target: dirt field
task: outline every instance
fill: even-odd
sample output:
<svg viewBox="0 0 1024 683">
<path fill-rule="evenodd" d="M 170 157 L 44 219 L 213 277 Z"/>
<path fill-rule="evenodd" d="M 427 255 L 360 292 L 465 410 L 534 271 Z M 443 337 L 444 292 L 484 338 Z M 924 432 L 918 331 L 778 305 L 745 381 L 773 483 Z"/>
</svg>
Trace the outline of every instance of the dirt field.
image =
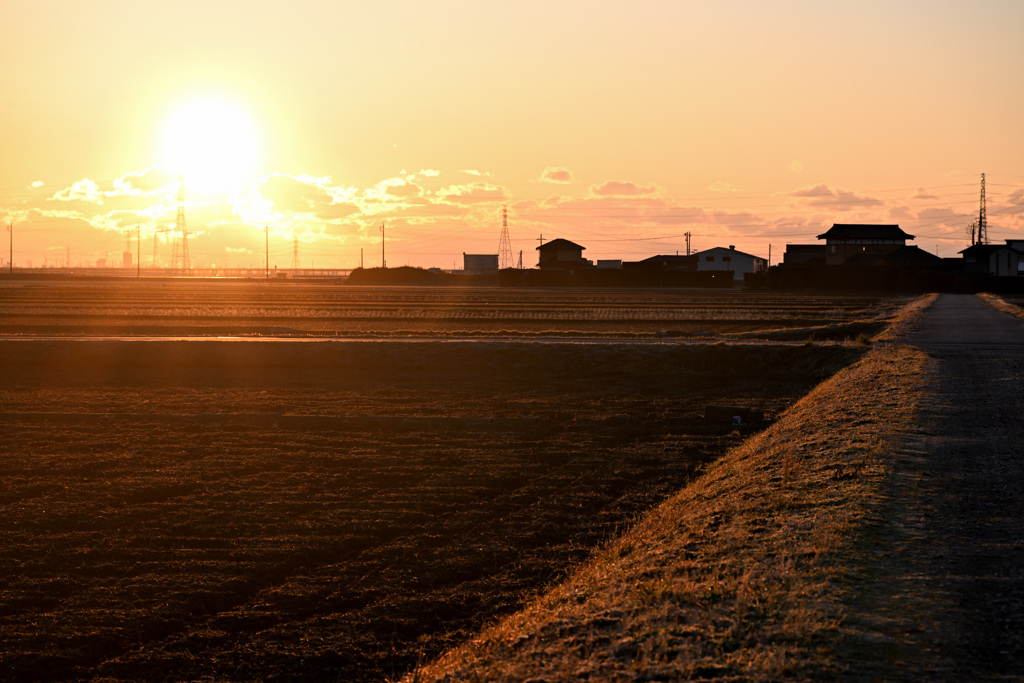
<svg viewBox="0 0 1024 683">
<path fill-rule="evenodd" d="M 743 334 L 773 338 L 788 330 L 790 339 L 849 339 L 880 329 L 879 321 L 892 313 L 904 299 L 875 296 L 773 294 L 715 290 L 438 288 L 418 287 L 347 287 L 341 284 L 315 282 L 154 280 L 64 281 L 0 280 L 0 334 L 238 335 L 375 337 L 380 336 L 425 336 L 688 337 L 710 337 Z"/>
<path fill-rule="evenodd" d="M 701 417 L 705 404 L 744 404 L 777 414 L 824 378 L 863 354 L 863 346 L 681 345 L 670 343 L 402 342 L 19 339 L 0 339 L 0 406 L 0 572 L 0 667 L 10 680 L 83 679 L 379 680 L 396 677 L 470 636 L 564 574 L 757 427 L 706 424 Z M 882 315 L 890 301 L 832 309 L 841 324 Z M 50 326 L 72 332 L 77 320 L 72 314 L 43 311 Z M 770 330 L 804 315 L 778 309 L 760 320 Z M 104 327 L 143 315 L 130 307 L 104 317 Z M 160 325 L 172 330 L 185 317 L 157 312 Z M 635 320 L 651 313 L 666 304 L 635 305 Z M 218 325 L 235 326 L 239 318 L 224 312 Z M 571 326 L 555 317 L 544 322 L 552 329 Z M 568 305 L 549 293 L 550 307 Z"/>
</svg>

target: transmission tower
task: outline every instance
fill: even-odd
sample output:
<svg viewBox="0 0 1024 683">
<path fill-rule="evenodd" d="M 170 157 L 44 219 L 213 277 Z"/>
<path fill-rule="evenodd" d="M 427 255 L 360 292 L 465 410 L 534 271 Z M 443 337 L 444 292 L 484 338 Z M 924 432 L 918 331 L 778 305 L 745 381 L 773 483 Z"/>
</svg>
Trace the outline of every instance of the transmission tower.
<svg viewBox="0 0 1024 683">
<path fill-rule="evenodd" d="M 180 269 L 183 274 L 188 274 L 190 270 L 190 261 L 187 238 L 187 233 L 185 213 L 184 186 L 183 176 L 179 175 L 178 205 L 176 221 L 174 232 L 174 247 L 172 261 L 172 269 L 176 271 Z"/>
<path fill-rule="evenodd" d="M 985 187 L 985 174 L 981 173 L 980 200 L 979 217 L 977 227 L 977 243 L 983 245 L 988 243 L 987 236 L 986 196 Z"/>
<path fill-rule="evenodd" d="M 293 253 L 291 265 L 291 269 L 296 270 L 300 269 L 299 252 L 299 241 L 296 235 L 293 239 Z"/>
<path fill-rule="evenodd" d="M 507 222 L 507 206 L 502 209 L 502 229 L 499 244 L 499 269 L 511 268 L 514 264 Z"/>
</svg>

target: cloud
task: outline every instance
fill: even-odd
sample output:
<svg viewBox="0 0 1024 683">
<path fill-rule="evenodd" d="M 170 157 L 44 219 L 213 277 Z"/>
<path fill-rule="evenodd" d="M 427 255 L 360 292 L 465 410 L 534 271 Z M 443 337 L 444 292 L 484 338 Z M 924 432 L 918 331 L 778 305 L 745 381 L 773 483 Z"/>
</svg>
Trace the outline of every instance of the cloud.
<svg viewBox="0 0 1024 683">
<path fill-rule="evenodd" d="M 464 205 L 486 202 L 505 202 L 511 197 L 507 189 L 490 183 L 480 182 L 472 182 L 472 183 L 453 185 L 438 190 L 437 195 L 442 201 Z"/>
<path fill-rule="evenodd" d="M 297 214 L 329 220 L 345 217 L 360 211 L 351 198 L 355 191 L 350 188 L 342 188 L 331 186 L 329 178 L 303 175 L 272 174 L 260 180 L 254 192 L 251 208 L 258 208 L 283 214 Z M 405 184 L 405 180 L 393 179 L 395 184 Z"/>
<path fill-rule="evenodd" d="M 654 186 L 639 186 L 632 182 L 620 181 L 607 181 L 598 186 L 593 186 L 589 189 L 593 195 L 601 197 L 646 197 L 657 196 L 659 193 L 658 188 Z"/>
<path fill-rule="evenodd" d="M 1019 189 L 1014 191 L 1007 197 L 1006 202 L 1009 206 L 1008 208 L 1000 210 L 1000 213 L 1004 215 L 1015 215 L 1024 213 L 1024 189 Z"/>
<path fill-rule="evenodd" d="M 888 215 L 889 219 L 906 222 L 916 220 L 917 216 L 909 210 L 909 208 L 904 206 L 889 208 Z"/>
<path fill-rule="evenodd" d="M 566 184 L 571 183 L 575 180 L 572 172 L 568 169 L 560 167 L 546 167 L 542 173 L 538 181 L 542 182 L 560 184 Z"/>
<path fill-rule="evenodd" d="M 464 169 L 460 171 L 465 174 L 476 176 L 478 176 L 478 177 L 483 175 L 480 171 L 471 169 Z"/>
<path fill-rule="evenodd" d="M 729 192 L 729 193 L 738 191 L 738 189 L 735 185 L 721 181 L 715 181 L 709 185 L 707 189 L 714 192 L 723 192 L 721 193 Z"/>
<path fill-rule="evenodd" d="M 31 189 L 32 188 L 37 188 L 35 189 L 42 187 L 44 183 L 40 180 L 37 180 L 30 184 Z"/>
<path fill-rule="evenodd" d="M 793 172 L 796 173 L 802 172 L 804 170 L 804 166 L 801 161 L 794 160 L 788 165 L 788 169 Z"/>
<path fill-rule="evenodd" d="M 422 196 L 424 190 L 418 184 L 400 179 L 399 183 L 393 181 L 386 185 L 384 191 L 391 196 L 400 198 L 417 197 Z"/>
<path fill-rule="evenodd" d="M 931 230 L 931 226 L 944 226 L 956 229 L 961 230 L 975 218 L 972 214 L 959 212 L 954 210 L 950 207 L 944 208 L 937 208 L 933 207 L 920 211 L 917 215 L 917 220 L 926 224 Z"/>
<path fill-rule="evenodd" d="M 807 200 L 808 204 L 814 206 L 827 206 L 839 211 L 847 211 L 858 208 L 883 206 L 883 202 L 879 199 L 857 194 L 851 191 L 840 188 L 833 188 L 825 184 L 820 184 L 815 186 L 802 188 L 789 193 L 788 196 Z"/>
<path fill-rule="evenodd" d="M 938 196 L 928 191 L 923 187 L 918 187 L 915 191 L 910 198 L 922 200 L 923 199 L 938 199 Z"/>
<path fill-rule="evenodd" d="M 177 180 L 175 176 L 166 170 L 155 167 L 151 167 L 143 171 L 127 173 L 113 181 L 114 190 L 104 193 L 108 196 L 128 195 L 137 196 L 145 196 L 159 194 L 177 188 Z"/>
<path fill-rule="evenodd" d="M 52 196 L 50 200 L 57 201 L 84 201 L 98 204 L 102 204 L 102 194 L 94 181 L 88 179 L 84 179 L 74 183 L 71 187 L 59 191 Z"/>
<path fill-rule="evenodd" d="M 252 250 L 244 247 L 237 247 L 225 246 L 225 252 L 229 254 L 250 254 L 254 253 Z"/>
</svg>

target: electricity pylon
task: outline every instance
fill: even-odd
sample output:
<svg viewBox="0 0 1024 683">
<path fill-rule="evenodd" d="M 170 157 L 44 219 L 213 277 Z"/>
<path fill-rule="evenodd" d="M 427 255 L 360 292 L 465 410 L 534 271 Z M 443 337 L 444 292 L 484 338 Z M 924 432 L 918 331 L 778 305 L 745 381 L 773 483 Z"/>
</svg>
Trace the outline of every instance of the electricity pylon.
<svg viewBox="0 0 1024 683">
<path fill-rule="evenodd" d="M 188 245 L 185 212 L 184 185 L 183 176 L 179 174 L 178 207 L 174 234 L 174 245 L 172 261 L 172 269 L 176 271 L 180 270 L 184 274 L 188 274 L 190 270 L 190 261 Z"/>
<path fill-rule="evenodd" d="M 502 229 L 499 244 L 499 269 L 512 268 L 514 264 L 507 222 L 507 207 L 503 207 L 502 214 Z"/>
</svg>

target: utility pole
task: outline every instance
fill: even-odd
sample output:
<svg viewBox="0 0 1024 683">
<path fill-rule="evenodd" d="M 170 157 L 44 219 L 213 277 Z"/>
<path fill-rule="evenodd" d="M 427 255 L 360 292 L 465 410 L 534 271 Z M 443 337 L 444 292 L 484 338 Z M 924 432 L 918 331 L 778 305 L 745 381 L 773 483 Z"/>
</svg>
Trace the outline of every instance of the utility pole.
<svg viewBox="0 0 1024 683">
<path fill-rule="evenodd" d="M 9 240 L 9 273 L 13 276 L 13 222 L 9 222 L 8 231 L 10 233 Z"/>
<path fill-rule="evenodd" d="M 266 279 L 269 279 L 269 226 L 265 224 L 265 275 Z"/>
<path fill-rule="evenodd" d="M 685 235 L 686 247 L 686 255 L 689 256 L 691 252 L 691 232 L 687 231 L 684 235 Z"/>
<path fill-rule="evenodd" d="M 297 236 L 293 236 L 293 254 L 291 266 L 291 270 L 296 270 L 300 269 L 299 250 L 299 241 Z"/>
<path fill-rule="evenodd" d="M 364 250 L 361 246 L 360 251 L 360 269 L 363 269 L 364 265 L 364 263 L 363 254 Z"/>
<path fill-rule="evenodd" d="M 383 220 L 380 229 L 382 237 L 382 245 L 381 243 L 382 251 L 382 268 L 386 268 L 385 249 L 385 223 Z"/>
<path fill-rule="evenodd" d="M 141 234 L 140 225 L 137 224 L 137 255 L 136 259 L 137 263 L 137 280 L 140 276 L 141 270 Z"/>
</svg>

